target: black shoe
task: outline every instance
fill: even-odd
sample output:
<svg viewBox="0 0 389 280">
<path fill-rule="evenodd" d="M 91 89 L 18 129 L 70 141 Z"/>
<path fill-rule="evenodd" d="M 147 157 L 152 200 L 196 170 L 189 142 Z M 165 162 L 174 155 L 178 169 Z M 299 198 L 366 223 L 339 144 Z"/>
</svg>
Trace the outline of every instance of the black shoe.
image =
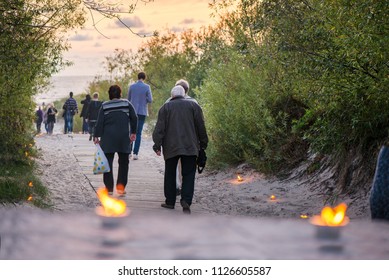
<svg viewBox="0 0 389 280">
<path fill-rule="evenodd" d="M 92 136 L 90 134 L 89 141 L 93 140 L 92 139 Z"/>
<path fill-rule="evenodd" d="M 181 194 L 181 188 L 177 188 L 176 191 L 176 196 L 180 196 Z"/>
<path fill-rule="evenodd" d="M 169 209 L 174 209 L 174 205 L 169 205 L 165 203 L 161 204 L 161 207 Z"/>
<path fill-rule="evenodd" d="M 186 214 L 190 214 L 191 212 L 189 204 L 184 200 L 182 200 L 180 201 L 182 208 L 183 206 L 183 212 Z"/>
</svg>

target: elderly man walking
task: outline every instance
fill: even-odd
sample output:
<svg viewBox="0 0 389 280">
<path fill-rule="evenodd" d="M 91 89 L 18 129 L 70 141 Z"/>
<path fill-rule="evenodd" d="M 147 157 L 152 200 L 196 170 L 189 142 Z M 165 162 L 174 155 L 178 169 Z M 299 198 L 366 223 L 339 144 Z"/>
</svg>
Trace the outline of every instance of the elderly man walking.
<svg viewBox="0 0 389 280">
<path fill-rule="evenodd" d="M 179 85 L 173 88 L 171 92 L 172 99 L 167 102 L 160 108 L 156 125 L 152 135 L 154 143 L 153 149 L 159 157 L 162 151 L 165 162 L 164 187 L 165 202 L 160 206 L 170 209 L 174 209 L 176 201 L 176 172 L 178 160 L 181 160 L 182 170 L 182 185 L 181 198 L 180 202 L 184 212 L 189 214 L 194 192 L 194 186 L 196 170 L 196 160 L 200 149 L 207 149 L 208 139 L 202 110 L 197 102 L 189 101 L 185 96 L 185 91 L 183 87 Z"/>
</svg>

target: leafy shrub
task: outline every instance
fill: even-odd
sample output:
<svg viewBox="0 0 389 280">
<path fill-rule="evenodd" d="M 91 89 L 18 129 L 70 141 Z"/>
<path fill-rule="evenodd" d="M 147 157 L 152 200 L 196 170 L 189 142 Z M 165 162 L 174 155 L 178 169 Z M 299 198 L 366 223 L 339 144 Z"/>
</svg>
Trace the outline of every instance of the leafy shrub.
<svg viewBox="0 0 389 280">
<path fill-rule="evenodd" d="M 206 124 L 210 138 L 210 158 L 215 163 L 237 163 L 245 161 L 250 162 L 259 167 L 266 170 L 274 168 L 282 159 L 280 146 L 284 145 L 287 127 L 283 125 L 286 115 L 281 112 L 273 114 L 271 104 L 271 93 L 266 89 L 263 74 L 257 69 L 245 66 L 240 55 L 231 53 L 227 63 L 217 65 L 209 70 L 203 86 L 196 92 L 204 111 Z"/>
</svg>

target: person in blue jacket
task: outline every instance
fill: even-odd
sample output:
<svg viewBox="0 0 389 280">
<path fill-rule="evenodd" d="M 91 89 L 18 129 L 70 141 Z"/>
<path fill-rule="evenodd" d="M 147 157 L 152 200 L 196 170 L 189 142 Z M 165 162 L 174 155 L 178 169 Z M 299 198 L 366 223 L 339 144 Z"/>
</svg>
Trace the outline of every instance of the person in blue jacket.
<svg viewBox="0 0 389 280">
<path fill-rule="evenodd" d="M 148 104 L 153 102 L 151 87 L 145 83 L 146 75 L 143 71 L 138 74 L 138 81 L 130 86 L 128 92 L 128 99 L 134 107 L 137 115 L 138 121 L 136 137 L 135 145 L 134 145 L 132 150 L 133 156 L 134 161 L 138 159 L 138 155 L 141 143 L 141 139 L 143 127 L 147 116 L 149 115 L 148 110 Z"/>
</svg>

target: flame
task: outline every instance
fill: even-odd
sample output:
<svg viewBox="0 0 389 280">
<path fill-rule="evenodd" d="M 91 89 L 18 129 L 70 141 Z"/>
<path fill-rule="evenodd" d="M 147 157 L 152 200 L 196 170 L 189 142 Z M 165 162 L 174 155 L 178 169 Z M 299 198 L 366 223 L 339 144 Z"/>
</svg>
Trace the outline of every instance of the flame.
<svg viewBox="0 0 389 280">
<path fill-rule="evenodd" d="M 31 180 L 28 184 L 29 187 L 33 187 L 33 182 Z"/>
<path fill-rule="evenodd" d="M 322 209 L 321 214 L 320 216 L 315 216 L 313 222 L 313 223 L 321 225 L 330 226 L 341 226 L 347 224 L 349 219 L 346 215 L 347 205 L 344 203 L 342 203 L 333 208 L 327 206 Z"/>
<path fill-rule="evenodd" d="M 302 219 L 307 219 L 308 217 L 309 216 L 305 214 L 301 214 L 300 217 Z"/>
<path fill-rule="evenodd" d="M 274 200 L 272 201 L 276 200 L 276 196 L 275 195 L 271 195 L 270 198 L 270 200 Z"/>
<path fill-rule="evenodd" d="M 324 222 L 328 225 L 337 226 L 335 225 L 340 225 L 343 221 L 345 217 L 345 213 L 348 206 L 344 203 L 339 204 L 339 205 L 332 209 L 331 207 L 324 207 L 321 212 L 321 217 Z"/>
<path fill-rule="evenodd" d="M 25 157 L 28 157 L 29 155 L 29 153 L 27 152 L 25 152 Z"/>
<path fill-rule="evenodd" d="M 32 201 L 33 197 L 30 195 L 27 200 L 30 201 Z"/>
<path fill-rule="evenodd" d="M 241 176 L 237 175 L 237 179 L 239 182 L 243 181 L 243 178 Z"/>
<path fill-rule="evenodd" d="M 122 215 L 126 212 L 126 203 L 122 200 L 117 199 L 110 197 L 109 198 L 108 192 L 106 188 L 100 188 L 97 192 L 99 198 L 102 205 L 104 209 L 104 214 L 107 216 L 114 217 Z"/>
</svg>

